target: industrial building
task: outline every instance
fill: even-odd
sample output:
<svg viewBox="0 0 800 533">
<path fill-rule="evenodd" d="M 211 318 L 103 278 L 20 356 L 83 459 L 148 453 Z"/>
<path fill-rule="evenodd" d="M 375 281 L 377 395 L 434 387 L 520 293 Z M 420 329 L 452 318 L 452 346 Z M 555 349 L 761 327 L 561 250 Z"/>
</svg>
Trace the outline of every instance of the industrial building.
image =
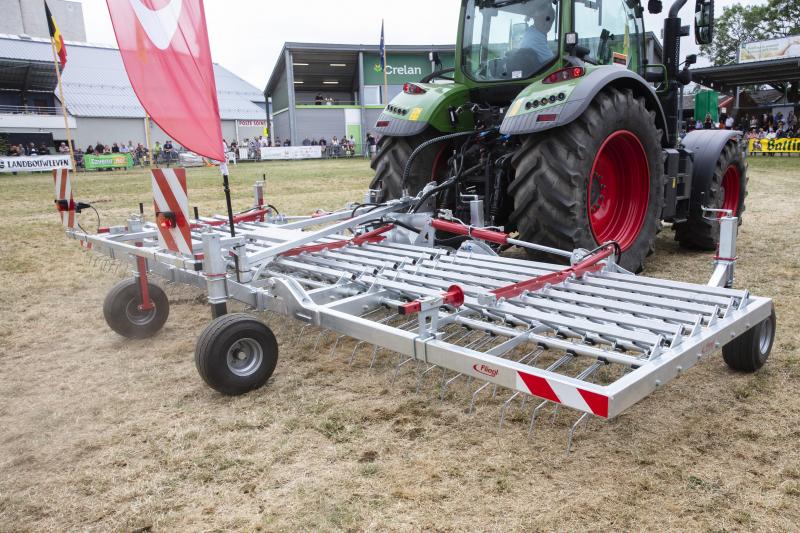
<svg viewBox="0 0 800 533">
<path fill-rule="evenodd" d="M 289 140 L 296 147 L 305 139 L 328 139 L 351 135 L 360 146 L 385 105 L 384 90 L 384 75 L 380 68 L 380 52 L 378 46 L 301 43 L 285 43 L 263 95 L 271 101 L 270 120 L 272 124 L 274 139 Z M 418 81 L 436 68 L 430 54 L 436 53 L 444 69 L 454 65 L 454 45 L 423 45 L 419 46 L 387 46 L 388 99 L 400 92 L 404 83 Z"/>
</svg>

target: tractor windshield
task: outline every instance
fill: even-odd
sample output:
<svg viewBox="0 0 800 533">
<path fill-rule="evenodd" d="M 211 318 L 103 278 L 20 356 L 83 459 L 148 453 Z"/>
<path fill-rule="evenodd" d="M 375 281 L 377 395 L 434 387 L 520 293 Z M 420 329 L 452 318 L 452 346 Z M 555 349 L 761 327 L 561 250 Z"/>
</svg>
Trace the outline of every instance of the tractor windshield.
<svg viewBox="0 0 800 533">
<path fill-rule="evenodd" d="M 529 78 L 545 70 L 554 63 L 558 56 L 559 39 L 558 16 L 559 2 L 550 0 L 469 0 L 467 5 L 462 54 L 464 70 L 467 76 L 477 81 L 502 81 Z"/>
</svg>

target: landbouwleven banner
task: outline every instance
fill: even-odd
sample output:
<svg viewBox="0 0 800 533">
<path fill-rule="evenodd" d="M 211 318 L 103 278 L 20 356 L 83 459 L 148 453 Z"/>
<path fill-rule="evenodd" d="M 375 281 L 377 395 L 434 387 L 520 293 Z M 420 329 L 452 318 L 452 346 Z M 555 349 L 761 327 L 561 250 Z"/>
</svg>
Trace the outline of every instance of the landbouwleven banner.
<svg viewBox="0 0 800 533">
<path fill-rule="evenodd" d="M 106 169 L 115 168 L 132 168 L 134 164 L 132 156 L 128 153 L 115 153 L 113 154 L 91 155 L 85 155 L 83 159 L 84 163 L 84 168 L 87 170 Z"/>
<path fill-rule="evenodd" d="M 748 151 L 751 153 L 756 153 L 760 152 L 767 153 L 800 153 L 800 138 L 784 138 L 780 139 L 751 139 L 749 142 Z"/>
<path fill-rule="evenodd" d="M 61 168 L 70 168 L 70 155 L 44 155 L 42 156 L 0 157 L 0 172 L 18 172 L 49 171 Z"/>
</svg>

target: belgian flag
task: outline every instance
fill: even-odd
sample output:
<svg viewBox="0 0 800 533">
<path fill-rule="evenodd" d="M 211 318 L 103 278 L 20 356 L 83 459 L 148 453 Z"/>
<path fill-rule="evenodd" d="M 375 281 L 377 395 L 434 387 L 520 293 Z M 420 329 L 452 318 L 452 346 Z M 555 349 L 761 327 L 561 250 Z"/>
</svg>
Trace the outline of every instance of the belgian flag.
<svg viewBox="0 0 800 533">
<path fill-rule="evenodd" d="M 50 35 L 56 50 L 61 68 L 63 70 L 67 62 L 67 53 L 63 37 L 49 8 L 46 2 L 45 4 L 46 13 Z"/>
</svg>

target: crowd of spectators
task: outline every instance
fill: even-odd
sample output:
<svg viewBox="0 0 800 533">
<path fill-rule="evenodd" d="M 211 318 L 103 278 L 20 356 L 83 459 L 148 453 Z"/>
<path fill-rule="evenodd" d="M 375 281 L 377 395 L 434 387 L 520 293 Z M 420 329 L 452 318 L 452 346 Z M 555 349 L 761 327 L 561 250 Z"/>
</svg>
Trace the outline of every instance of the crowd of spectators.
<svg viewBox="0 0 800 533">
<path fill-rule="evenodd" d="M 366 140 L 366 151 L 363 145 L 358 144 L 352 134 L 350 136 L 344 135 L 340 138 L 336 135 L 329 139 L 322 137 L 304 138 L 301 144 L 303 146 L 320 146 L 324 157 L 352 157 L 362 155 L 374 155 L 378 143 L 372 134 L 368 133 Z M 260 160 L 260 149 L 272 147 L 288 147 L 292 146 L 291 140 L 275 137 L 274 141 L 266 137 L 260 136 L 256 138 L 247 138 L 240 144 L 234 141 L 223 140 L 225 151 L 229 154 L 229 158 L 240 159 L 240 149 L 247 149 L 247 160 Z"/>
<path fill-rule="evenodd" d="M 6 155 L 13 157 L 26 156 L 49 155 L 55 152 L 54 150 L 42 143 L 37 146 L 35 143 L 31 142 L 27 144 L 23 143 L 16 145 L 9 145 L 6 151 Z M 66 146 L 66 143 L 62 143 L 62 145 L 66 150 L 67 154 L 69 151 Z"/>
<path fill-rule="evenodd" d="M 702 121 L 694 118 L 690 119 L 687 124 L 687 132 L 696 129 L 736 129 L 745 132 L 748 139 L 767 139 L 796 138 L 800 137 L 800 129 L 797 115 L 791 110 L 785 117 L 781 111 L 776 113 L 752 114 L 743 113 L 736 119 L 723 113 L 720 117 L 719 122 L 715 122 L 709 112 Z"/>
</svg>

